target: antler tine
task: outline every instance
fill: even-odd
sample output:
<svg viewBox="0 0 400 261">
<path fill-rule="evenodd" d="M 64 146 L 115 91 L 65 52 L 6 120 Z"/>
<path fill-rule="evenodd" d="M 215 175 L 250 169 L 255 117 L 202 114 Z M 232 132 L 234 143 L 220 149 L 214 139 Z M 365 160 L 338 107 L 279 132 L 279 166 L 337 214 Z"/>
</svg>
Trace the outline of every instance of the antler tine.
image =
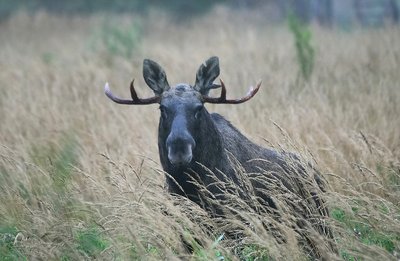
<svg viewBox="0 0 400 261">
<path fill-rule="evenodd" d="M 220 97 L 215 97 L 217 98 L 207 96 L 203 96 L 203 101 L 208 103 L 221 104 L 239 104 L 247 101 L 254 97 L 255 95 L 259 90 L 261 86 L 261 80 L 256 86 L 256 88 L 251 87 L 248 93 L 245 97 L 238 99 L 227 100 L 226 97 L 226 90 L 224 82 L 220 79 L 221 85 L 221 93 Z"/>
<path fill-rule="evenodd" d="M 113 95 L 111 91 L 108 83 L 105 84 L 105 95 L 113 101 L 119 104 L 134 105 L 145 105 L 149 104 L 158 103 L 160 102 L 160 96 L 156 96 L 148 98 L 143 98 L 145 99 L 138 98 L 137 94 L 134 87 L 134 81 L 133 79 L 130 85 L 130 89 L 132 100 L 124 99 L 119 98 Z"/>
<path fill-rule="evenodd" d="M 139 100 L 139 99 L 136 92 L 134 87 L 134 83 L 135 79 L 133 79 L 130 84 L 130 91 L 132 99 L 133 100 Z"/>
<path fill-rule="evenodd" d="M 220 79 L 221 87 L 221 91 L 220 98 L 222 101 L 226 101 L 226 90 L 225 85 L 222 79 Z"/>
</svg>

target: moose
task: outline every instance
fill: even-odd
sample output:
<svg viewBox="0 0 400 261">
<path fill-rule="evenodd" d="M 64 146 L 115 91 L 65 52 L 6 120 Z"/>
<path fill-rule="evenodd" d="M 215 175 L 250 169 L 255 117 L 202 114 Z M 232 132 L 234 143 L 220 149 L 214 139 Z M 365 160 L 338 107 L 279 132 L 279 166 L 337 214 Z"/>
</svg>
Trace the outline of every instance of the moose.
<svg viewBox="0 0 400 261">
<path fill-rule="evenodd" d="M 222 104 L 238 104 L 243 103 L 253 98 L 260 88 L 261 82 L 257 84 L 255 88 L 251 88 L 247 95 L 238 99 L 227 99 L 225 83 L 221 80 L 219 84 L 213 83 L 220 73 L 218 57 L 211 57 L 198 68 L 194 85 L 184 84 L 178 84 L 172 88 L 168 83 L 166 74 L 160 65 L 146 58 L 143 63 L 143 76 L 146 83 L 152 90 L 155 95 L 149 98 L 139 98 L 134 87 L 134 80 L 130 84 L 131 99 L 122 99 L 113 95 L 107 82 L 105 86 L 105 94 L 113 101 L 119 104 L 136 105 L 160 104 L 160 115 L 158 134 L 158 144 L 160 161 L 166 174 L 166 181 L 169 192 L 186 197 L 196 203 L 216 216 L 222 216 L 223 212 L 218 205 L 207 200 L 209 196 L 217 200 L 223 200 L 225 191 L 219 181 L 231 182 L 241 188 L 239 195 L 251 201 L 249 195 L 254 195 L 254 198 L 271 209 L 277 209 L 266 180 L 272 180 L 291 193 L 297 193 L 306 203 L 314 206 L 314 209 L 306 204 L 302 207 L 294 206 L 297 211 L 303 211 L 304 219 L 317 216 L 323 217 L 328 215 L 328 211 L 318 193 L 324 191 L 324 183 L 316 171 L 312 178 L 311 188 L 307 194 L 298 179 L 307 175 L 305 167 L 300 164 L 296 155 L 259 146 L 253 143 L 236 129 L 228 120 L 216 113 L 209 113 L 205 107 L 205 103 Z M 210 90 L 218 88 L 222 89 L 219 97 L 209 97 Z M 322 234 L 330 233 L 325 226 L 318 223 L 318 231 Z M 244 175 L 255 177 L 251 180 L 250 185 L 243 181 Z M 263 182 L 261 176 L 267 177 Z"/>
</svg>

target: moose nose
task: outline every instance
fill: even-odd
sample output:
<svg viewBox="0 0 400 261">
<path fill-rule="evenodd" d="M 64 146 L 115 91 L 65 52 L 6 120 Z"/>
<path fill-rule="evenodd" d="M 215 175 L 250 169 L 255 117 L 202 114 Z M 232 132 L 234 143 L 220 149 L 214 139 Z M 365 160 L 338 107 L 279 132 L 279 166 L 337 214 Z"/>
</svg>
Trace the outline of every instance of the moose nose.
<svg viewBox="0 0 400 261">
<path fill-rule="evenodd" d="M 193 157 L 192 151 L 195 145 L 193 138 L 187 133 L 182 133 L 179 136 L 171 134 L 167 137 L 166 143 L 168 154 L 168 158 L 172 165 L 179 166 L 183 166 L 188 165 L 191 161 Z"/>
</svg>

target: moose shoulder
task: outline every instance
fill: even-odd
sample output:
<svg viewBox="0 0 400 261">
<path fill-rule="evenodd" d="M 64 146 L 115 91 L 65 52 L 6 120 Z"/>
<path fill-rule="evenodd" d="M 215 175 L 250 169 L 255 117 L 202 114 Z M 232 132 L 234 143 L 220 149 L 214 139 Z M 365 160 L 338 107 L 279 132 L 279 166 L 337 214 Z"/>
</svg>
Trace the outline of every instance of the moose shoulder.
<svg viewBox="0 0 400 261">
<path fill-rule="evenodd" d="M 323 188 L 317 173 L 312 175 L 310 188 L 306 194 L 297 180 L 307 175 L 305 169 L 292 154 L 279 152 L 256 145 L 239 132 L 234 126 L 220 115 L 215 113 L 210 114 L 205 107 L 204 103 L 233 104 L 242 103 L 252 98 L 260 88 L 260 83 L 244 97 L 239 99 L 226 99 L 226 89 L 222 81 L 218 84 L 213 83 L 220 73 L 219 66 L 219 61 L 217 57 L 211 57 L 198 69 L 194 86 L 182 83 L 170 88 L 165 72 L 161 66 L 150 60 L 144 60 L 143 67 L 143 75 L 147 84 L 155 93 L 154 97 L 143 99 L 138 98 L 132 82 L 130 87 L 132 99 L 121 99 L 114 96 L 106 83 L 105 93 L 113 101 L 120 104 L 144 104 L 159 103 L 161 116 L 159 122 L 158 143 L 160 160 L 166 175 L 169 192 L 185 196 L 210 211 L 215 215 L 221 215 L 220 210 L 204 198 L 203 188 L 216 199 L 224 199 L 224 192 L 220 184 L 215 181 L 231 182 L 239 187 L 241 197 L 245 199 L 255 198 L 272 209 L 276 208 L 267 180 L 272 180 L 274 185 L 279 184 L 283 189 L 295 194 L 313 207 L 303 205 L 304 217 L 328 215 L 322 200 L 317 195 Z M 212 97 L 208 96 L 210 89 L 221 88 L 221 97 Z M 244 179 L 251 181 L 245 184 Z M 266 177 L 263 181 L 259 176 Z"/>
</svg>

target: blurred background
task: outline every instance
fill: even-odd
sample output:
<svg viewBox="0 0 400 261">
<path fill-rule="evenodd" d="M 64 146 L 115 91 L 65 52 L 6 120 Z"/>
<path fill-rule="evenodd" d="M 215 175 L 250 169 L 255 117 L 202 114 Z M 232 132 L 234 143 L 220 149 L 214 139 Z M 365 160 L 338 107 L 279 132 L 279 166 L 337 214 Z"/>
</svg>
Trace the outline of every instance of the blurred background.
<svg viewBox="0 0 400 261">
<path fill-rule="evenodd" d="M 118 0 L 114 1 L 100 0 L 99 1 L 91 0 L 52 1 L 50 0 L 14 0 L 16 1 L 0 0 L 0 16 L 2 20 L 6 19 L 15 12 L 22 9 L 30 12 L 34 12 L 40 10 L 45 10 L 52 13 L 65 14 L 88 14 L 97 12 L 120 13 L 126 13 L 145 12 L 152 8 L 158 8 L 170 13 L 180 18 L 189 18 L 194 15 L 198 15 L 212 9 L 214 5 L 224 4 L 234 8 L 239 8 L 262 9 L 266 20 L 273 22 L 283 21 L 287 16 L 288 12 L 292 12 L 304 22 L 315 22 L 327 26 L 339 25 L 344 26 L 360 25 L 365 26 L 381 26 L 388 23 L 399 23 L 399 0 L 283 0 L 213 0 L 196 1 L 174 0 L 170 1 L 154 0 L 149 1 L 141 0 Z"/>
</svg>

